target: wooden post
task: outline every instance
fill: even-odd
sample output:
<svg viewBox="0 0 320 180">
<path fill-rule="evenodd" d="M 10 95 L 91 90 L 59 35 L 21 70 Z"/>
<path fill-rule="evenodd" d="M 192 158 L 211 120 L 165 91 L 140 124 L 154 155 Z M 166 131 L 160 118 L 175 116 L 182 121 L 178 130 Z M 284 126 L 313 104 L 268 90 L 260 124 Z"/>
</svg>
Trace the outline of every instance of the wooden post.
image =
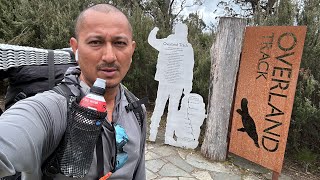
<svg viewBox="0 0 320 180">
<path fill-rule="evenodd" d="M 281 174 L 277 173 L 279 172 L 273 171 L 272 178 L 272 180 L 278 180 L 279 179 L 279 175 Z"/>
<path fill-rule="evenodd" d="M 231 111 L 235 86 L 237 73 L 239 64 L 243 38 L 246 22 L 244 19 L 234 18 L 221 18 L 219 22 L 218 30 L 215 42 L 211 49 L 211 58 L 212 56 L 211 66 L 210 81 L 209 92 L 208 115 L 205 136 L 201 149 L 202 154 L 210 159 L 218 161 L 223 161 L 226 159 L 227 151 L 227 139 L 230 115 Z"/>
</svg>

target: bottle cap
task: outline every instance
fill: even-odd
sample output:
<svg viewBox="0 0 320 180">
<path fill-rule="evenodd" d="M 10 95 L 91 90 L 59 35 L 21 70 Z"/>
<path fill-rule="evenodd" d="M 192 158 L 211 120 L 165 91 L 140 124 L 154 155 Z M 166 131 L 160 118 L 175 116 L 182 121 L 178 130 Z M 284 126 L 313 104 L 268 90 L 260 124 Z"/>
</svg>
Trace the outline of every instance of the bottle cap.
<svg viewBox="0 0 320 180">
<path fill-rule="evenodd" d="M 90 92 L 92 92 L 100 95 L 104 95 L 105 91 L 106 84 L 106 80 L 99 78 L 97 78 L 90 90 Z"/>
<path fill-rule="evenodd" d="M 106 80 L 99 78 L 97 78 L 93 85 L 94 86 L 102 88 L 105 88 L 106 82 Z"/>
</svg>

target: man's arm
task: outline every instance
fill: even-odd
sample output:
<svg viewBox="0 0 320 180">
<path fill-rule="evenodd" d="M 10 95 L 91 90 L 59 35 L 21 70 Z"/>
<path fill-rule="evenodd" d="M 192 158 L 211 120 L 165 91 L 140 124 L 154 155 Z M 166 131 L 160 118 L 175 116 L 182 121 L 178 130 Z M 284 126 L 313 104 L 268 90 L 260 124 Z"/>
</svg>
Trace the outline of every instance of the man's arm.
<svg viewBox="0 0 320 180">
<path fill-rule="evenodd" d="M 157 28 L 156 26 L 149 34 L 148 39 L 148 43 L 153 47 L 159 51 L 160 51 L 161 44 L 163 40 L 161 39 L 157 39 L 156 37 L 157 33 L 159 30 L 158 26 Z"/>
<path fill-rule="evenodd" d="M 39 175 L 41 172 L 41 164 L 57 146 L 66 128 L 66 111 L 67 107 L 66 98 L 51 91 L 42 93 L 35 96 L 18 102 L 0 116 L 0 177 L 9 176 L 14 174 L 17 172 L 25 172 L 28 174 L 34 174 Z"/>
</svg>

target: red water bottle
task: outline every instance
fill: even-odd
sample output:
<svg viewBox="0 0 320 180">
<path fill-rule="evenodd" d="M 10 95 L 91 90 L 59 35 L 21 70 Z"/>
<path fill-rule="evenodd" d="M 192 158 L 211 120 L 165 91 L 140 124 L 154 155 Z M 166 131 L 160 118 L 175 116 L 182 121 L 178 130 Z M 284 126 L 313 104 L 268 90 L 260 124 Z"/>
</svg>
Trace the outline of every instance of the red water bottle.
<svg viewBox="0 0 320 180">
<path fill-rule="evenodd" d="M 104 98 L 106 84 L 106 80 L 98 78 L 97 78 L 90 90 L 90 92 L 83 98 L 82 99 L 79 104 L 81 106 L 91 109 L 101 112 L 106 112 L 106 102 Z"/>
</svg>

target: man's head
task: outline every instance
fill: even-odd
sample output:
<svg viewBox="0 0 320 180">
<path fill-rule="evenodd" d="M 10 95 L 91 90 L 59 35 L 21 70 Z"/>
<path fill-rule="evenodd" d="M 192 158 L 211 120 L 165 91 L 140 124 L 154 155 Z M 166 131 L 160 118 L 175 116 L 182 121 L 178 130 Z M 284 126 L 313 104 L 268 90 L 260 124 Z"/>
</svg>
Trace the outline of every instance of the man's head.
<svg viewBox="0 0 320 180">
<path fill-rule="evenodd" d="M 174 34 L 181 37 L 182 38 L 187 38 L 188 34 L 188 28 L 186 24 L 181 23 L 177 23 L 174 28 Z"/>
<path fill-rule="evenodd" d="M 80 78 L 90 86 L 93 84 L 97 77 L 107 80 L 107 87 L 112 88 L 117 87 L 126 74 L 130 67 L 133 53 L 136 45 L 132 38 L 132 28 L 126 16 L 118 9 L 108 4 L 99 4 L 88 8 L 82 12 L 77 19 L 75 30 L 76 37 L 69 40 L 74 53 L 78 50 L 78 62 L 81 69 L 81 73 Z"/>
</svg>

